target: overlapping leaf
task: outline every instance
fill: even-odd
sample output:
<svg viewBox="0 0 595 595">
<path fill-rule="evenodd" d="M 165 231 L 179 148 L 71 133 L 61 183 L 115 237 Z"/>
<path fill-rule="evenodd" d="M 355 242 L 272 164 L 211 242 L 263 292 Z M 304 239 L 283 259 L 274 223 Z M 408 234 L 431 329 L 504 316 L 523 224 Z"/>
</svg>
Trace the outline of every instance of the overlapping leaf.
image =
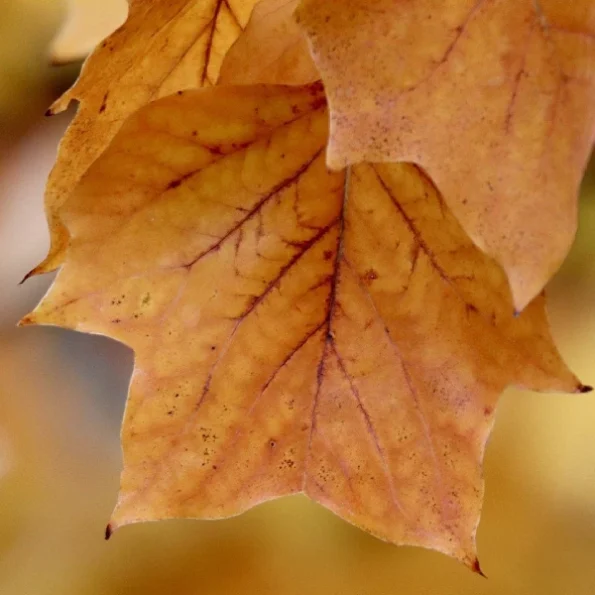
<svg viewBox="0 0 595 595">
<path fill-rule="evenodd" d="M 540 291 L 564 259 L 576 231 L 576 194 L 595 136 L 595 13 L 592 0 L 561 2 L 554 0 L 460 0 L 438 3 L 428 0 L 368 0 L 323 2 L 303 0 L 297 14 L 309 37 L 329 98 L 331 129 L 328 159 L 332 168 L 362 161 L 411 161 L 423 165 L 472 239 L 504 266 L 511 283 L 516 309 L 521 309 Z"/>
<path fill-rule="evenodd" d="M 87 172 L 62 211 L 72 239 L 65 262 L 49 294 L 24 323 L 54 324 L 110 336 L 134 348 L 135 366 L 122 433 L 124 460 L 120 497 L 109 530 L 135 521 L 180 517 L 216 518 L 233 515 L 268 499 L 301 491 L 346 519 L 389 541 L 435 548 L 476 567 L 474 538 L 482 497 L 481 462 L 498 395 L 508 383 L 543 390 L 579 391 L 582 387 L 562 363 L 551 340 L 541 296 L 515 319 L 503 270 L 471 244 L 427 178 L 413 165 L 361 164 L 343 173 L 329 173 L 324 165 L 328 118 L 320 85 L 300 87 L 250 86 L 189 91 L 153 102 L 129 118 L 106 151 Z"/>
<path fill-rule="evenodd" d="M 50 254 L 30 275 L 50 271 L 61 264 L 68 241 L 68 234 L 60 219 L 60 208 L 84 172 L 103 151 L 126 117 L 150 101 L 181 89 L 212 85 L 216 81 L 223 57 L 246 23 L 256 0 L 154 0 L 150 2 L 131 0 L 128 21 L 100 45 L 87 61 L 77 83 L 52 105 L 51 113 L 63 111 L 73 99 L 81 102 L 77 114 L 62 140 L 56 164 L 49 178 L 46 190 L 46 208 L 51 237 Z"/>
<path fill-rule="evenodd" d="M 227 53 L 222 65 L 219 80 L 219 84 L 242 84 L 259 83 L 300 85 L 317 81 L 320 77 L 307 46 L 307 41 L 302 31 L 292 17 L 299 0 L 262 0 L 255 7 L 245 31 Z"/>
</svg>

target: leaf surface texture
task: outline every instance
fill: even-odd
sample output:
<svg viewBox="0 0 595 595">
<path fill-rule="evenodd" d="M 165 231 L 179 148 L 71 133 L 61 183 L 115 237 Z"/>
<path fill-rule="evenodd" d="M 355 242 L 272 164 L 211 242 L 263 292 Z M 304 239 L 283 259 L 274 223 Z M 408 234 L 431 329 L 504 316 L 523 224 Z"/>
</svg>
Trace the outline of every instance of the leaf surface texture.
<svg viewBox="0 0 595 595">
<path fill-rule="evenodd" d="M 516 310 L 521 310 L 539 293 L 566 256 L 576 230 L 578 188 L 595 138 L 595 13 L 592 0 L 561 2 L 557 0 L 460 0 L 438 3 L 428 0 L 303 0 L 296 15 L 307 33 L 329 98 L 331 120 L 328 162 L 334 169 L 363 161 L 412 161 L 424 167 L 471 238 L 504 266 L 510 282 Z"/>
<path fill-rule="evenodd" d="M 152 102 L 130 117 L 63 206 L 63 218 L 71 238 L 65 262 L 50 292 L 24 323 L 52 324 L 110 336 L 135 349 L 135 365 L 122 432 L 124 463 L 119 500 L 111 521 L 111 529 L 136 521 L 183 517 L 219 518 L 237 514 L 263 501 L 301 491 L 353 523 L 388 541 L 438 549 L 476 568 L 475 537 L 483 490 L 481 463 L 499 394 L 509 384 L 541 390 L 579 391 L 581 386 L 561 360 L 550 338 L 543 297 L 536 298 L 519 317 L 511 317 L 512 303 L 503 269 L 472 244 L 426 176 L 415 165 L 359 164 L 341 173 L 327 172 L 324 151 L 328 135 L 328 115 L 321 85 L 297 87 L 271 86 L 224 87 L 184 92 Z"/>
<path fill-rule="evenodd" d="M 69 238 L 67 231 L 61 220 L 60 209 L 83 174 L 107 146 L 127 117 L 154 99 L 185 89 L 212 85 L 217 79 L 224 55 L 246 25 L 256 0 L 131 0 L 128 19 L 124 25 L 100 44 L 86 62 L 78 80 L 50 109 L 53 114 L 62 111 L 75 99 L 80 103 L 77 113 L 62 140 L 57 160 L 48 180 L 45 198 L 51 241 L 49 255 L 29 275 L 55 270 L 62 263 Z"/>
</svg>

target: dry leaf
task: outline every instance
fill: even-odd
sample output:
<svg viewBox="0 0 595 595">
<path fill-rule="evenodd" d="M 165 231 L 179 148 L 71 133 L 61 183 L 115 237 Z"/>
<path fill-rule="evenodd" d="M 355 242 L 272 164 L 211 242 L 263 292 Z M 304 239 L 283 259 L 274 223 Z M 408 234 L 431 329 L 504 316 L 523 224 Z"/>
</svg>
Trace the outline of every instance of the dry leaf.
<svg viewBox="0 0 595 595">
<path fill-rule="evenodd" d="M 129 17 L 125 25 L 103 42 L 88 59 L 76 84 L 53 104 L 51 112 L 56 113 L 66 109 L 72 100 L 80 101 L 78 112 L 62 140 L 56 164 L 48 180 L 45 199 L 51 242 L 49 255 L 28 275 L 48 272 L 58 267 L 62 262 L 68 241 L 68 234 L 60 219 L 60 208 L 82 175 L 105 148 L 120 127 L 124 119 L 151 100 L 183 89 L 211 85 L 216 81 L 223 57 L 246 23 L 256 0 L 157 0 L 150 2 L 131 0 Z"/>
<path fill-rule="evenodd" d="M 50 56 L 53 64 L 66 64 L 84 59 L 94 48 L 99 43 L 125 21 L 128 10 L 127 0 L 68 0 L 68 10 L 67 17 L 62 27 L 52 42 L 50 49 Z"/>
<path fill-rule="evenodd" d="M 550 338 L 542 296 L 515 319 L 503 271 L 470 242 L 429 182 L 413 165 L 357 165 L 345 173 L 328 173 L 324 157 L 328 123 L 322 86 L 276 87 L 259 85 L 189 91 L 153 102 L 129 118 L 107 150 L 88 171 L 62 211 L 73 241 L 54 285 L 37 309 L 21 322 L 63 326 L 113 337 L 135 349 L 135 366 L 122 433 L 124 460 L 120 497 L 108 531 L 135 521 L 181 517 L 218 518 L 233 515 L 271 498 L 301 491 L 351 522 L 386 540 L 432 548 L 449 554 L 477 569 L 474 543 L 483 490 L 481 462 L 498 395 L 509 383 L 541 390 L 577 391 L 582 388 L 561 360 Z"/>
<path fill-rule="evenodd" d="M 219 80 L 219 84 L 244 84 L 259 83 L 300 85 L 317 81 L 320 77 L 309 51 L 304 34 L 292 17 L 299 0 L 262 0 L 255 7 L 245 30 L 228 52 L 222 64 Z"/>
<path fill-rule="evenodd" d="M 310 38 L 315 60 L 322 75 L 331 108 L 331 134 L 327 160 L 334 169 L 362 161 L 410 161 L 423 165 L 474 242 L 503 264 L 511 284 L 516 308 L 521 309 L 539 292 L 561 264 L 575 235 L 577 211 L 577 191 L 595 136 L 595 12 L 592 0 L 561 2 L 557 0 L 460 0 L 438 3 L 428 0 L 380 0 L 319 2 L 315 0 L 303 0 L 297 14 Z"/>
</svg>

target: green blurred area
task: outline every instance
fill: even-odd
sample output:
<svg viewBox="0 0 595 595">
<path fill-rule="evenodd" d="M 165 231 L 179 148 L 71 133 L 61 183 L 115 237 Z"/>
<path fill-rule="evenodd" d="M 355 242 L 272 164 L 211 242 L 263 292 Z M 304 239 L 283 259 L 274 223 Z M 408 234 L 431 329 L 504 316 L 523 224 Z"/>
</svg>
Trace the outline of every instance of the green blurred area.
<svg viewBox="0 0 595 595">
<path fill-rule="evenodd" d="M 352 527 L 306 499 L 295 497 L 263 505 L 237 518 L 214 522 L 180 521 L 126 527 L 105 543 L 102 535 L 116 497 L 120 464 L 119 427 L 132 361 L 131 352 L 109 340 L 48 328 L 14 329 L 15 322 L 35 305 L 52 279 L 43 277 L 18 287 L 19 278 L 46 254 L 47 240 L 42 208 L 42 188 L 69 115 L 43 120 L 44 109 L 75 76 L 76 67 L 49 68 L 46 49 L 65 11 L 61 3 L 45 0 L 0 0 L 0 375 L 0 476 L 0 553 L 0 593 L 4 595 L 255 594 L 394 595 L 587 595 L 595 592 L 595 395 L 542 395 L 509 390 L 502 398 L 486 461 L 486 501 L 478 538 L 480 557 L 487 581 L 438 553 L 387 545 Z M 595 384 L 595 169 L 591 166 L 583 187 L 578 237 L 570 257 L 549 288 L 551 320 L 560 351 L 585 383 Z"/>
</svg>

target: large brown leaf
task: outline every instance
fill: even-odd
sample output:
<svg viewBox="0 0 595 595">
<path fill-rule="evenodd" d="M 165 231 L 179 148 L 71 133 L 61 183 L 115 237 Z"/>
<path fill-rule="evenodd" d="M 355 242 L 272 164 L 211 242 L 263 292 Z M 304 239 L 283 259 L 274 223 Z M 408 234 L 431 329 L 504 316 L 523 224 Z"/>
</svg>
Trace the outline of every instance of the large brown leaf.
<svg viewBox="0 0 595 595">
<path fill-rule="evenodd" d="M 184 89 L 212 85 L 217 79 L 223 57 L 246 23 L 256 0 L 131 0 L 128 19 L 124 25 L 102 43 L 88 59 L 77 82 L 49 109 L 52 114 L 67 108 L 71 101 L 78 100 L 80 105 L 76 116 L 62 139 L 56 164 L 49 177 L 45 198 L 51 241 L 49 255 L 29 275 L 55 270 L 63 261 L 69 235 L 60 218 L 60 208 L 82 175 L 105 148 L 128 116 L 151 100 Z"/>
<path fill-rule="evenodd" d="M 509 383 L 541 390 L 579 391 L 582 387 L 562 362 L 550 338 L 542 296 L 515 319 L 503 270 L 472 245 L 421 170 L 409 165 L 357 165 L 345 173 L 329 173 L 325 166 L 327 115 L 320 85 L 223 87 L 181 93 L 148 104 L 127 121 L 103 155 L 90 167 L 62 212 L 72 238 L 65 263 L 48 295 L 23 322 L 58 325 L 112 337 L 135 349 L 135 365 L 122 433 L 124 462 L 119 499 L 108 532 L 131 522 L 178 517 L 218 518 L 233 515 L 271 498 L 302 492 L 353 523 L 386 540 L 438 549 L 476 568 L 475 537 L 483 490 L 481 462 L 499 394 Z"/>
<path fill-rule="evenodd" d="M 302 0 L 297 16 L 310 37 L 315 58 L 327 90 L 331 112 L 331 134 L 327 160 L 334 169 L 362 161 L 411 161 L 423 165 L 472 239 L 504 266 L 511 284 L 516 308 L 520 310 L 540 291 L 564 259 L 575 234 L 577 189 L 595 137 L 595 13 L 592 0 L 461 0 L 439 3 L 429 0 L 336 0 L 325 2 Z"/>
</svg>

